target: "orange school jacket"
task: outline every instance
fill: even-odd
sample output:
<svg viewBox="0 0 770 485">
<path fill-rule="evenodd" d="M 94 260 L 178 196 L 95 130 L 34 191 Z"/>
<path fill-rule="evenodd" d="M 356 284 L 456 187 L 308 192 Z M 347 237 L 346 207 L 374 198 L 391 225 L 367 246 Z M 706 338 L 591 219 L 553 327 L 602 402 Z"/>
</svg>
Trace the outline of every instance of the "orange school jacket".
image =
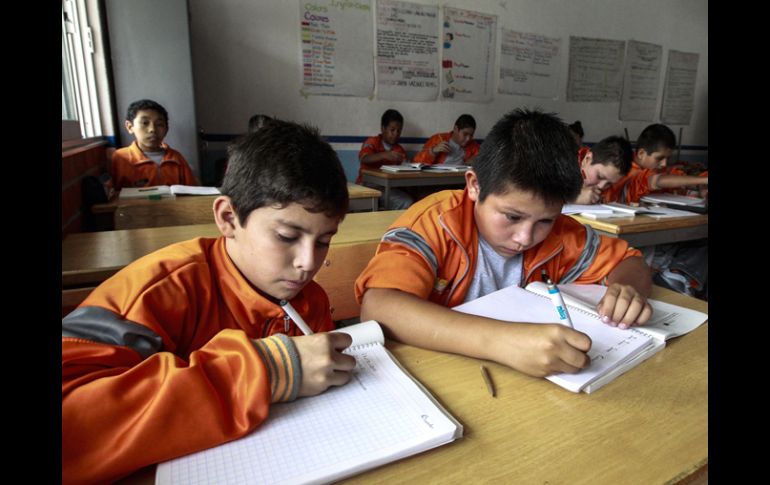
<svg viewBox="0 0 770 485">
<path fill-rule="evenodd" d="M 358 155 L 359 162 L 365 156 L 371 154 L 375 154 L 387 151 L 383 143 L 381 134 L 376 136 L 370 137 L 365 140 Z M 356 184 L 360 184 L 363 180 L 362 171 L 365 168 L 378 169 L 383 165 L 390 164 L 390 162 L 384 161 L 367 163 L 360 162 L 359 172 L 356 180 Z M 406 160 L 407 155 L 405 149 L 400 144 L 396 143 L 391 146 L 390 151 L 398 152 L 403 154 Z"/>
<path fill-rule="evenodd" d="M 359 304 L 367 288 L 389 288 L 398 289 L 447 307 L 453 307 L 463 302 L 475 273 L 478 254 L 478 231 L 474 220 L 473 203 L 465 189 L 438 192 L 416 203 L 397 219 L 383 237 L 374 257 L 356 281 L 355 292 Z M 616 265 L 628 257 L 641 256 L 640 251 L 629 248 L 626 241 L 597 235 L 590 227 L 582 225 L 570 217 L 559 216 L 547 238 L 536 246 L 524 252 L 521 286 L 540 279 L 541 267 L 558 283 L 601 283 Z"/>
<path fill-rule="evenodd" d="M 119 190 L 124 187 L 141 187 L 161 185 L 173 185 L 177 184 L 195 186 L 199 185 L 189 165 L 181 154 L 164 143 L 162 145 L 166 152 L 160 166 L 146 156 L 134 141 L 130 146 L 119 149 L 113 153 L 111 174 L 115 190 Z"/>
<path fill-rule="evenodd" d="M 135 261 L 96 288 L 82 304 L 62 321 L 62 483 L 87 483 L 113 481 L 140 468 L 239 438 L 258 427 L 268 416 L 270 402 L 285 398 L 300 361 L 278 362 L 288 349 L 274 334 L 302 335 L 292 323 L 286 332 L 283 309 L 261 295 L 242 276 L 225 251 L 224 237 L 213 239 L 199 238 L 169 246 Z M 312 281 L 290 302 L 315 332 L 333 330 L 328 299 L 321 287 Z M 255 349 L 262 342 L 271 347 L 267 358 Z"/>
<path fill-rule="evenodd" d="M 442 164 L 446 158 L 447 153 L 443 152 L 436 154 L 432 153 L 431 149 L 443 141 L 449 142 L 452 132 L 435 134 L 427 140 L 422 149 L 412 160 L 417 163 L 430 164 Z M 465 152 L 463 159 L 467 162 L 472 157 L 478 154 L 481 146 L 474 140 L 470 139 L 464 148 Z"/>
</svg>

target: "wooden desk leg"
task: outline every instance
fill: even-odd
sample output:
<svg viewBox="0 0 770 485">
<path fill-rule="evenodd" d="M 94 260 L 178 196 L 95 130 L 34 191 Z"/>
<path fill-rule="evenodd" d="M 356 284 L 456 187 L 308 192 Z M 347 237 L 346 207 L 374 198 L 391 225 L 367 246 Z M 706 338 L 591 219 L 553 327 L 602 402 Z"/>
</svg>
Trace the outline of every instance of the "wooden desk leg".
<svg viewBox="0 0 770 485">
<path fill-rule="evenodd" d="M 378 198 L 376 197 L 372 197 L 371 200 L 372 208 L 372 212 L 378 211 Z"/>
<path fill-rule="evenodd" d="M 387 180 L 385 181 L 384 200 L 385 210 L 390 210 L 389 199 L 390 201 L 390 182 L 391 181 Z"/>
</svg>

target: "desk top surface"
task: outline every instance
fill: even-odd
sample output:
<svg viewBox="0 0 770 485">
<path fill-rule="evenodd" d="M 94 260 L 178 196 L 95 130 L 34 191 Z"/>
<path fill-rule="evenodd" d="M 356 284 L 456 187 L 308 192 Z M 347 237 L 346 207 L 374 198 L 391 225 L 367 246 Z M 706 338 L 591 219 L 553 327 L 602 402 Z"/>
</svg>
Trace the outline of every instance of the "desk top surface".
<svg viewBox="0 0 770 485">
<path fill-rule="evenodd" d="M 362 174 L 385 179 L 426 179 L 439 177 L 440 178 L 449 178 L 464 179 L 465 175 L 465 172 L 449 172 L 427 171 L 413 171 L 396 173 L 384 171 L 380 169 L 363 169 Z"/>
<path fill-rule="evenodd" d="M 592 394 L 574 394 L 546 380 L 529 377 L 500 365 L 460 356 L 426 350 L 390 341 L 386 344 L 402 365 L 427 388 L 464 427 L 464 437 L 454 442 L 351 478 L 344 483 L 537 483 L 564 484 L 677 483 L 701 471 L 708 463 L 708 323 L 689 334 L 669 341 L 665 349 Z M 654 298 L 707 312 L 707 303 L 654 286 Z M 497 391 L 496 399 L 489 396 L 479 369 L 481 362 L 487 366 Z M 155 467 L 147 467 L 123 483 L 151 483 Z"/>
<path fill-rule="evenodd" d="M 218 237 L 220 233 L 214 223 L 183 226 L 176 226 L 68 234 L 62 242 L 62 283 L 65 287 L 72 286 L 83 286 L 97 284 L 136 259 L 168 245 L 197 237 Z M 380 211 L 347 214 L 332 241 L 332 246 L 378 241 L 388 228 L 403 211 Z"/>
<path fill-rule="evenodd" d="M 574 214 L 570 216 L 582 223 L 590 226 L 595 229 L 618 235 L 646 232 L 652 231 L 683 228 L 704 225 L 708 224 L 708 214 L 699 214 L 695 216 L 656 219 L 645 215 L 637 215 L 633 217 L 623 218 L 599 219 L 594 220 Z"/>
</svg>

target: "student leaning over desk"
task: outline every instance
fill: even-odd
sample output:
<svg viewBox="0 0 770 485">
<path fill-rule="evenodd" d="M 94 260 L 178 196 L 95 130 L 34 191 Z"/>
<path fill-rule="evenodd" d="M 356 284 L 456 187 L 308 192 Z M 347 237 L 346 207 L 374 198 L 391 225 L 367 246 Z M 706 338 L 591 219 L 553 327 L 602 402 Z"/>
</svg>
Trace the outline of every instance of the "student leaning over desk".
<svg viewBox="0 0 770 485">
<path fill-rule="evenodd" d="M 580 194 L 576 200 L 575 204 L 594 204 L 600 201 L 602 192 L 618 181 L 630 172 L 632 156 L 632 149 L 629 142 L 624 138 L 617 136 L 611 136 L 603 139 L 591 148 L 585 147 L 580 148 L 578 152 L 578 159 L 583 179 L 583 186 Z"/>
<path fill-rule="evenodd" d="M 131 103 L 127 111 L 125 123 L 126 130 L 136 138 L 131 145 L 117 150 L 113 153 L 111 171 L 112 180 L 116 190 L 126 187 L 141 187 L 161 185 L 184 185 L 197 186 L 198 183 L 189 165 L 181 153 L 171 148 L 163 141 L 168 131 L 168 114 L 164 107 L 152 100 L 144 99 Z"/>
<path fill-rule="evenodd" d="M 378 320 L 392 338 L 412 345 L 495 361 L 539 378 L 558 372 L 575 372 L 589 364 L 590 339 L 585 334 L 558 324 L 544 325 L 504 322 L 451 311 L 451 307 L 513 284 L 521 286 L 541 278 L 541 268 L 557 283 L 607 283 L 609 287 L 598 308 L 606 323 L 623 327 L 646 323 L 652 311 L 646 299 L 651 290 L 649 270 L 638 252 L 622 240 L 604 237 L 560 213 L 563 203 L 574 199 L 581 187 L 581 176 L 575 161 L 577 147 L 565 124 L 553 116 L 534 111 L 515 110 L 499 121 L 487 137 L 472 170 L 466 172 L 466 189 L 436 193 L 413 205 L 386 231 L 374 257 L 356 281 L 356 298 L 362 303 L 361 318 Z"/>
<path fill-rule="evenodd" d="M 480 144 L 473 139 L 476 127 L 475 119 L 470 114 L 462 114 L 456 121 L 451 132 L 435 134 L 428 139 L 421 150 L 414 156 L 413 162 L 428 164 L 441 164 L 456 165 L 471 164 L 479 152 Z"/>
<path fill-rule="evenodd" d="M 349 202 L 345 174 L 335 152 L 313 129 L 286 122 L 276 122 L 244 138 L 230 150 L 230 166 L 212 210 L 222 236 L 215 239 L 198 238 L 169 246 L 134 262 L 96 288 L 78 308 L 62 320 L 62 476 L 64 484 L 113 481 L 142 467 L 224 443 L 249 433 L 268 417 L 270 403 L 314 395 L 348 381 L 356 359 L 340 352 L 352 341 L 348 335 L 327 332 L 303 337 L 278 304 L 287 299 L 315 332 L 333 330 L 328 298 L 321 287 L 311 280 L 321 266 Z"/>
</svg>

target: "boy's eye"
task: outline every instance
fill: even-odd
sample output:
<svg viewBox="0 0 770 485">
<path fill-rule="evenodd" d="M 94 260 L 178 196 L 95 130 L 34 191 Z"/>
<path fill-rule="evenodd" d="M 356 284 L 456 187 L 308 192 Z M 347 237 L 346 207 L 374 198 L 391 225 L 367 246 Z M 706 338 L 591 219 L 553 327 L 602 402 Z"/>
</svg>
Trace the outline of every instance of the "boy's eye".
<svg viewBox="0 0 770 485">
<path fill-rule="evenodd" d="M 518 222 L 521 220 L 521 216 L 516 215 L 512 214 L 506 214 L 506 218 L 511 222 Z"/>
<path fill-rule="evenodd" d="M 281 241 L 284 242 L 293 242 L 295 241 L 299 238 L 296 236 L 285 235 L 280 233 L 276 233 L 277 238 Z"/>
<path fill-rule="evenodd" d="M 326 248 L 330 246 L 330 241 L 324 240 L 317 240 L 316 242 L 316 246 L 324 248 Z"/>
</svg>

